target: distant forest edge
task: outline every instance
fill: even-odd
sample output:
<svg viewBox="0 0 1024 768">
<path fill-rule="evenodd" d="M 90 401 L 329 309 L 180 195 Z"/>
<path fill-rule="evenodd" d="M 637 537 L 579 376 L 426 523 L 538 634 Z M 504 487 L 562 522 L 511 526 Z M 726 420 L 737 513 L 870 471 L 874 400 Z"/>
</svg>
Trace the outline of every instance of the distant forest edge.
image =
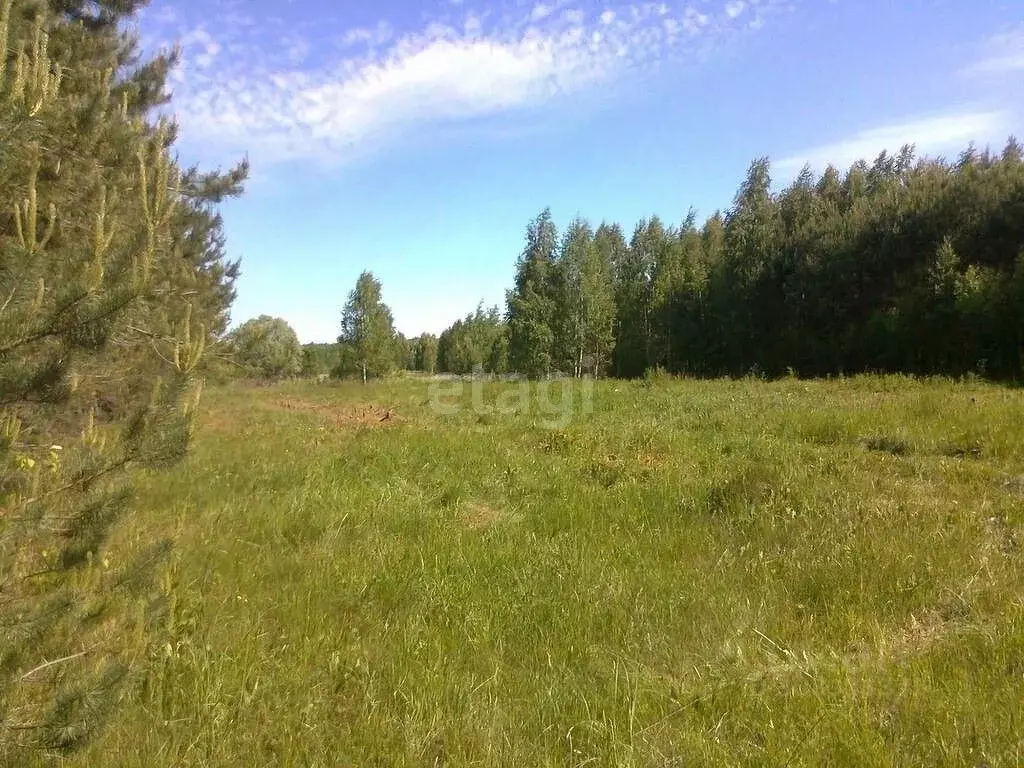
<svg viewBox="0 0 1024 768">
<path fill-rule="evenodd" d="M 1020 379 L 1024 362 L 1024 168 L 1021 145 L 1012 137 L 999 155 L 970 146 L 955 159 L 918 159 L 909 145 L 894 156 L 883 152 L 871 165 L 861 160 L 843 173 L 830 165 L 820 177 L 806 167 L 785 190 L 772 193 L 769 160 L 754 160 L 727 213 L 717 212 L 700 225 L 692 208 L 681 225 L 666 225 L 658 216 L 639 221 L 628 240 L 621 225 L 576 219 L 560 234 L 547 208 L 530 223 L 505 309 L 479 307 L 436 337 L 428 335 L 409 340 L 394 332 L 390 312 L 380 302 L 380 284 L 366 272 L 349 299 L 338 344 L 306 345 L 302 365 L 306 374 L 387 373 L 396 368 L 462 374 L 478 371 L 496 373 L 640 376 L 650 369 L 697 376 L 782 375 L 820 376 L 871 371 L 958 375 L 973 373 L 997 379 Z M 364 317 L 378 317 L 376 339 L 361 333 Z"/>
</svg>

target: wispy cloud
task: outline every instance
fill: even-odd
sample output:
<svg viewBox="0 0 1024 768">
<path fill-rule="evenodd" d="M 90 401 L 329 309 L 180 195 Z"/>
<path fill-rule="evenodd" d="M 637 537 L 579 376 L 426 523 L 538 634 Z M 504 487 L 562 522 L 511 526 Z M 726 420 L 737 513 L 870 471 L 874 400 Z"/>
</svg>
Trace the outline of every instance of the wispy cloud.
<svg viewBox="0 0 1024 768">
<path fill-rule="evenodd" d="M 353 28 L 345 31 L 341 36 L 340 41 L 342 46 L 352 46 L 362 44 L 366 44 L 372 47 L 383 45 L 391 40 L 394 35 L 394 31 L 390 23 L 381 20 L 373 28 Z"/>
<path fill-rule="evenodd" d="M 517 17 L 502 16 L 500 20 L 455 6 L 458 19 L 439 18 L 418 30 L 400 33 L 386 19 L 371 27 L 299 33 L 277 20 L 255 21 L 237 9 L 178 35 L 185 51 L 185 64 L 175 75 L 175 109 L 181 117 L 184 138 L 225 153 L 248 150 L 263 162 L 308 158 L 324 162 L 349 160 L 428 124 L 499 115 L 533 107 L 610 82 L 626 70 L 650 66 L 670 56 L 687 55 L 748 26 L 737 20 L 736 2 L 714 11 L 691 0 L 620 5 L 587 12 L 562 0 L 531 5 Z M 746 16 L 764 19 L 790 6 L 789 0 L 761 0 L 746 7 Z"/>
<path fill-rule="evenodd" d="M 979 75 L 1024 71 L 1024 25 L 1016 29 L 996 35 L 983 44 L 981 57 L 965 70 L 966 74 Z"/>
<path fill-rule="evenodd" d="M 725 12 L 728 18 L 734 19 L 740 16 L 743 12 L 745 10 L 746 4 L 743 0 L 737 0 L 734 2 L 730 2 L 725 5 Z"/>
<path fill-rule="evenodd" d="M 894 153 L 907 144 L 915 145 L 918 155 L 931 155 L 963 149 L 971 141 L 983 144 L 987 142 L 1000 142 L 1008 138 L 1009 116 L 1001 111 L 963 111 L 949 114 L 931 116 L 869 129 L 835 142 L 809 148 L 783 158 L 772 165 L 780 176 L 792 176 L 806 164 L 819 171 L 829 164 L 845 168 L 862 159 L 872 162 L 883 150 Z"/>
<path fill-rule="evenodd" d="M 553 10 L 553 7 L 544 3 L 538 3 L 533 9 L 530 15 L 530 21 L 540 21 L 550 16 Z"/>
</svg>

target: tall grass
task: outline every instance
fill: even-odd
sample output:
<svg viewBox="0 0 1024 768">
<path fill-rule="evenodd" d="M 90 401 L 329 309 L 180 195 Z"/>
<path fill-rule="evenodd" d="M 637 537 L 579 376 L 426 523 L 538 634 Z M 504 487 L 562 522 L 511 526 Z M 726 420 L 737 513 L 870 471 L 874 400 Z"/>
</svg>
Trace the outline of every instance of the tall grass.
<svg viewBox="0 0 1024 768">
<path fill-rule="evenodd" d="M 127 527 L 111 548 L 138 546 L 155 528 L 176 533 L 179 545 L 162 587 L 173 602 L 169 641 L 152 660 L 152 672 L 113 727 L 72 765 L 351 766 L 1018 765 L 1024 760 L 1024 577 L 1020 551 L 1024 486 L 1024 399 L 1018 391 L 977 383 L 864 377 L 827 382 L 693 381 L 599 382 L 585 409 L 580 389 L 563 428 L 551 428 L 537 407 L 509 395 L 515 384 L 488 384 L 447 397 L 443 414 L 431 382 L 217 389 L 209 393 L 197 449 L 180 471 L 145 478 L 136 528 Z M 478 407 L 515 401 L 519 410 Z"/>
</svg>

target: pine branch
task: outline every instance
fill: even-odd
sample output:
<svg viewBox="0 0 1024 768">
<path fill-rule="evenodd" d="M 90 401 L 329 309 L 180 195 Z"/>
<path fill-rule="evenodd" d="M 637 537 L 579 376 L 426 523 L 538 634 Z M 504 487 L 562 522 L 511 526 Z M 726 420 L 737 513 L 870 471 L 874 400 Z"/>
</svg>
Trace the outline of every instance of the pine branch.
<svg viewBox="0 0 1024 768">
<path fill-rule="evenodd" d="M 68 483 L 54 488 L 47 492 L 38 496 L 22 500 L 18 505 L 24 508 L 66 493 L 77 488 L 87 488 L 101 478 L 124 469 L 135 459 L 131 456 L 125 456 L 112 464 L 90 475 L 84 476 Z"/>
<path fill-rule="evenodd" d="M 44 330 L 22 337 L 16 341 L 0 347 L 0 356 L 5 355 L 25 345 L 65 334 L 76 326 L 54 327 L 56 320 L 65 315 L 76 305 L 89 298 L 89 294 L 85 293 L 74 299 L 67 305 L 61 308 L 51 321 L 48 327 Z M 125 299 L 115 304 L 106 310 L 79 322 L 78 325 L 84 325 L 97 324 L 118 314 L 139 298 L 140 294 L 131 294 Z"/>
</svg>

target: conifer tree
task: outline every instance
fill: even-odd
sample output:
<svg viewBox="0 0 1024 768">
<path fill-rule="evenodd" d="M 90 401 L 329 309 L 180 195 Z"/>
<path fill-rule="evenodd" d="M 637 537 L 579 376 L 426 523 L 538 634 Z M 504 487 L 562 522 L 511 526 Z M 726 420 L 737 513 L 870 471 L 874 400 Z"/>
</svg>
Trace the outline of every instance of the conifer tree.
<svg viewBox="0 0 1024 768">
<path fill-rule="evenodd" d="M 770 163 L 767 158 L 759 158 L 751 163 L 744 181 L 736 195 L 733 207 L 726 216 L 724 260 L 721 265 L 721 279 L 718 283 L 718 316 L 730 355 L 726 362 L 732 372 L 741 373 L 757 364 L 754 353 L 765 340 L 761 335 L 763 328 L 756 323 L 759 307 L 758 289 L 772 259 L 776 243 L 778 207 L 771 191 Z"/>
<path fill-rule="evenodd" d="M 195 241 L 184 258 L 193 180 L 170 157 L 176 127 L 167 120 L 146 121 L 148 111 L 163 100 L 163 81 L 171 56 L 139 66 L 133 40 L 119 29 L 140 4 L 128 1 L 39 3 L 28 0 L 0 0 L 0 236 L 0 568 L 0 762 L 21 761 L 27 749 L 67 750 L 78 746 L 102 724 L 118 701 L 118 689 L 146 656 L 161 619 L 171 611 L 149 577 L 169 545 L 157 533 L 148 547 L 111 546 L 110 534 L 132 500 L 127 468 L 164 466 L 182 456 L 193 432 L 200 387 L 195 374 L 231 300 L 232 271 L 210 240 Z M 220 235 L 212 204 L 202 209 L 210 239 Z M 241 167 L 222 192 L 238 193 L 246 171 Z"/>
</svg>

